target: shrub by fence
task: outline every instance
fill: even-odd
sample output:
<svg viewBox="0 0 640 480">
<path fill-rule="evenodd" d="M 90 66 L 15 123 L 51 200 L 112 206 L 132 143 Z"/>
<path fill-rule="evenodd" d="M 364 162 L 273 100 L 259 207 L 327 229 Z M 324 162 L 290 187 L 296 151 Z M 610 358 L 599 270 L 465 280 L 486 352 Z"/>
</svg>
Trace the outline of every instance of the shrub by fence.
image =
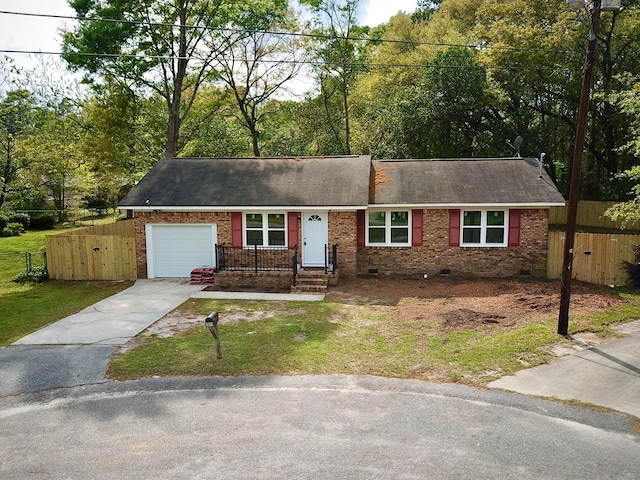
<svg viewBox="0 0 640 480">
<path fill-rule="evenodd" d="M 627 284 L 629 280 L 628 273 L 625 268 L 624 262 L 634 262 L 634 248 L 640 244 L 640 235 L 608 234 L 576 233 L 574 244 L 574 256 L 572 266 L 572 278 L 589 283 L 618 286 Z M 548 259 L 547 278 L 556 279 L 561 276 L 564 250 L 565 232 L 551 231 L 548 238 Z"/>
<path fill-rule="evenodd" d="M 133 219 L 109 224 L 96 226 L 62 234 L 46 236 L 46 246 L 49 278 L 61 280 L 123 280 L 128 281 L 135 280 L 137 276 Z"/>
<path fill-rule="evenodd" d="M 45 252 L 15 252 L 13 253 L 0 253 L 0 280 L 13 280 L 20 272 L 28 271 L 34 268 L 41 268 L 46 266 L 46 256 Z"/>
</svg>

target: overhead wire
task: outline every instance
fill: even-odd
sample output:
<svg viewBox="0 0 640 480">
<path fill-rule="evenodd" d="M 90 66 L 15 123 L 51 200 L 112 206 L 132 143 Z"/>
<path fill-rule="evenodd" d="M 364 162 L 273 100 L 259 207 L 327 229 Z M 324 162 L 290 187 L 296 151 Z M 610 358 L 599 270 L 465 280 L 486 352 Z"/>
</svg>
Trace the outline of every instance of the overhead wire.
<svg viewBox="0 0 640 480">
<path fill-rule="evenodd" d="M 324 40 L 345 40 L 361 42 L 388 43 L 415 46 L 458 47 L 479 50 L 492 50 L 559 53 L 574 55 L 575 51 L 569 50 L 537 48 L 513 47 L 475 44 L 416 41 L 412 40 L 388 39 L 365 37 L 347 37 L 315 33 L 305 33 L 275 30 L 257 29 L 253 30 L 237 28 L 168 23 L 97 17 L 72 16 L 8 11 L 0 11 L 0 14 L 79 21 L 151 26 L 205 30 L 217 31 L 233 33 L 259 33 L 271 35 L 302 37 Z"/>
<path fill-rule="evenodd" d="M 529 67 L 498 65 L 493 66 L 479 65 L 441 65 L 410 63 L 382 63 L 360 62 L 334 62 L 307 60 L 258 59 L 240 59 L 249 63 L 280 64 L 297 64 L 315 66 L 329 66 L 375 68 L 408 68 L 431 69 L 466 69 L 491 70 L 538 71 L 574 70 L 568 67 L 547 66 Z M 196 56 L 146 55 L 98 53 L 87 53 L 77 52 L 66 54 L 62 52 L 27 50 L 0 49 L 0 53 L 13 54 L 62 56 L 66 55 L 73 56 L 103 58 L 125 58 L 145 60 L 200 60 L 204 61 L 207 59 Z M 239 59 L 219 57 L 218 60 L 229 62 Z"/>
</svg>

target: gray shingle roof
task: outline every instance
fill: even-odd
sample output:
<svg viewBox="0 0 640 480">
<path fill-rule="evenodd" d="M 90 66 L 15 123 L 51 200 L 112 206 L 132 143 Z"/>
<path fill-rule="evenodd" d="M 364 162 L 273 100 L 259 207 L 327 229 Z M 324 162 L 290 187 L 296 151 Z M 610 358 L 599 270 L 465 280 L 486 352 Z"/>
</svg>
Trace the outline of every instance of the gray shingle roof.
<svg viewBox="0 0 640 480">
<path fill-rule="evenodd" d="M 564 200 L 545 171 L 539 179 L 540 169 L 536 159 L 485 159 L 389 160 L 371 161 L 369 156 L 343 156 L 339 157 L 236 158 L 177 158 L 160 160 L 118 205 L 122 208 L 201 207 L 364 207 L 369 204 L 376 205 L 444 206 L 449 205 L 482 204 L 534 205 L 546 206 L 564 204 Z"/>
<path fill-rule="evenodd" d="M 333 206 L 366 206 L 368 202 L 369 186 L 370 156 L 349 156 L 345 157 L 238 158 L 173 158 L 160 160 L 118 205 L 122 208 L 133 207 L 199 207 L 219 206 L 226 207 L 268 207 L 287 206 L 298 207 Z"/>
<path fill-rule="evenodd" d="M 415 160 L 385 160 L 372 162 L 375 174 L 373 203 L 379 205 L 426 205 L 493 204 L 520 204 L 533 205 L 564 204 L 564 199 L 548 176 L 543 170 L 541 179 L 537 159 L 506 159 Z"/>
</svg>

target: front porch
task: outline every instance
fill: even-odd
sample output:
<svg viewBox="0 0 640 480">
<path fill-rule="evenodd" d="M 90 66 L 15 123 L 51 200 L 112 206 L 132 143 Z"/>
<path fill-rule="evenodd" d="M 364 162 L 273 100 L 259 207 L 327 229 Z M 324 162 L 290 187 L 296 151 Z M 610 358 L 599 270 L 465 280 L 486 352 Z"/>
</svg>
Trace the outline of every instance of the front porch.
<svg viewBox="0 0 640 480">
<path fill-rule="evenodd" d="M 214 276 L 214 287 L 221 290 L 257 290 L 265 292 L 318 293 L 325 293 L 329 284 L 335 285 L 338 280 L 338 250 L 337 245 L 325 245 L 325 253 L 324 266 L 302 267 L 300 263 L 300 253 L 297 245 L 292 248 L 282 247 L 264 247 L 256 245 L 252 247 L 236 247 L 225 245 L 215 245 L 217 271 Z"/>
</svg>

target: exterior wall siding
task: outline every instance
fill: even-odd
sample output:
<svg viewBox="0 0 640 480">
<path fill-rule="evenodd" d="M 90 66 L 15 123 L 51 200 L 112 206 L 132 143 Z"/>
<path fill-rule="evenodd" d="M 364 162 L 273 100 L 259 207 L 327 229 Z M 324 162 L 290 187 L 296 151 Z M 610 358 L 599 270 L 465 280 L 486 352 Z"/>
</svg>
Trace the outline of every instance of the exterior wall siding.
<svg viewBox="0 0 640 480">
<path fill-rule="evenodd" d="M 351 212 L 329 212 L 328 226 L 329 232 L 329 245 L 337 244 L 338 260 L 338 269 L 341 276 L 352 277 L 356 276 L 358 272 L 357 264 L 358 260 L 357 249 L 357 228 L 356 211 Z"/>
<path fill-rule="evenodd" d="M 528 270 L 533 276 L 546 277 L 547 251 L 548 209 L 521 210 L 521 222 L 520 245 L 516 247 L 461 247 L 449 245 L 449 210 L 444 209 L 432 210 L 425 209 L 423 217 L 423 245 L 411 247 L 358 247 L 357 260 L 357 274 L 362 275 L 370 273 L 406 275 L 440 274 L 441 270 L 449 269 L 452 274 L 483 277 L 509 277 Z"/>
<path fill-rule="evenodd" d="M 423 216 L 423 245 L 410 247 L 357 247 L 357 225 L 356 212 L 329 211 L 328 239 L 330 245 L 337 244 L 340 276 L 349 277 L 365 275 L 374 270 L 381 274 L 415 275 L 438 274 L 444 269 L 449 269 L 452 274 L 485 277 L 509 277 L 528 270 L 534 276 L 546 277 L 547 254 L 548 209 L 533 209 L 521 210 L 520 246 L 514 247 L 492 248 L 484 247 L 449 247 L 449 211 L 445 209 L 425 209 Z M 217 224 L 217 244 L 232 244 L 231 215 L 226 212 L 136 212 L 134 219 L 136 240 L 136 254 L 138 278 L 147 278 L 147 261 L 145 224 Z M 234 285 L 240 282 L 248 286 L 246 278 L 233 277 L 226 280 Z M 275 287 L 284 280 L 264 279 Z M 299 228 L 299 246 L 302 241 Z"/>
</svg>

